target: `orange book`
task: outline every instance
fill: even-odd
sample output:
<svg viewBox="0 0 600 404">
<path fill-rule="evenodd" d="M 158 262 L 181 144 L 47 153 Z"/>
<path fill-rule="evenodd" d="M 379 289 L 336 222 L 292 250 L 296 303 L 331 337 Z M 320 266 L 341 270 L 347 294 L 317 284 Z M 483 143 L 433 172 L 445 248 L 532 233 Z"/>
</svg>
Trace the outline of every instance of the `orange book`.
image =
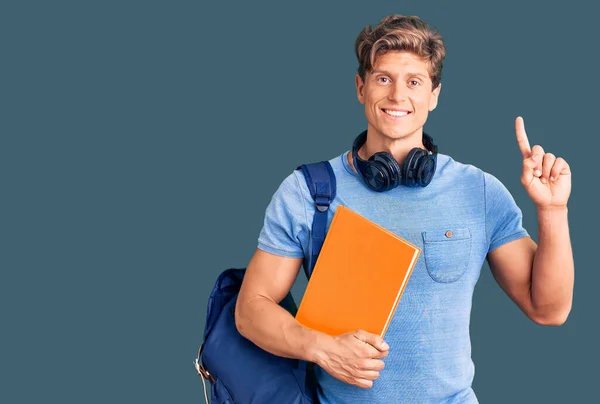
<svg viewBox="0 0 600 404">
<path fill-rule="evenodd" d="M 336 210 L 319 256 L 296 315 L 296 320 L 305 326 L 333 336 L 361 329 L 384 337 L 390 322 L 421 251 L 420 248 L 344 206 L 339 206 Z"/>
</svg>

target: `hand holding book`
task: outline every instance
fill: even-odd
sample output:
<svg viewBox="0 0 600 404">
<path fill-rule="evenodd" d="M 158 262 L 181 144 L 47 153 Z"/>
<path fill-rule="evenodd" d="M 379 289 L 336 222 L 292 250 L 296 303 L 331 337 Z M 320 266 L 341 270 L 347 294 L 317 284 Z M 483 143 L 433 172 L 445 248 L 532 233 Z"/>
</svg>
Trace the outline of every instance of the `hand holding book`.
<svg viewBox="0 0 600 404">
<path fill-rule="evenodd" d="M 315 363 L 337 379 L 362 388 L 370 388 L 379 376 L 379 372 L 385 367 L 383 360 L 388 354 L 389 347 L 379 335 L 369 333 L 363 330 L 359 330 L 337 336 L 329 337 L 327 342 L 323 343 L 315 353 Z"/>
</svg>

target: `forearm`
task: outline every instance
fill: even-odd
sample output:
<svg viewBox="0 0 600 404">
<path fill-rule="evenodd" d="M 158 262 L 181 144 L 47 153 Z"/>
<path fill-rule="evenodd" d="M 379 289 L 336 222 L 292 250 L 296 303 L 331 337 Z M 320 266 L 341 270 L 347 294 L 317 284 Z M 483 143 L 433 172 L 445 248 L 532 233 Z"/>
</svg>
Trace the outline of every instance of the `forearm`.
<svg viewBox="0 0 600 404">
<path fill-rule="evenodd" d="M 574 265 L 568 225 L 567 208 L 544 209 L 538 207 L 538 245 L 533 264 L 531 287 L 531 294 L 532 304 L 537 316 L 545 322 L 562 324 L 565 320 L 571 308 L 574 282 Z"/>
<path fill-rule="evenodd" d="M 261 348 L 273 354 L 284 357 L 293 358 L 316 362 L 321 349 L 330 337 L 325 334 L 312 330 L 299 324 L 292 315 L 276 303 L 264 297 L 258 296 L 244 303 L 236 309 L 236 324 L 240 333 Z"/>
</svg>

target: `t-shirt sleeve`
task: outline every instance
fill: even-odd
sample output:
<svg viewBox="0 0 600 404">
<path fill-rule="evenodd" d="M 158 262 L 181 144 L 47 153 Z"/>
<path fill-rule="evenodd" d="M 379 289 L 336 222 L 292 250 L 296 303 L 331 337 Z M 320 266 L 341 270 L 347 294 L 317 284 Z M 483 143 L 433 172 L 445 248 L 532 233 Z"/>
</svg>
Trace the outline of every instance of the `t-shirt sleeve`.
<svg viewBox="0 0 600 404">
<path fill-rule="evenodd" d="M 258 238 L 258 248 L 262 250 L 276 255 L 297 258 L 305 257 L 303 247 L 307 236 L 306 216 L 303 199 L 300 191 L 298 179 L 293 172 L 283 181 L 273 196 L 266 210 L 263 227 Z"/>
<path fill-rule="evenodd" d="M 522 213 L 520 209 L 516 204 L 513 197 L 506 188 L 497 178 L 490 174 L 484 173 L 485 194 L 486 204 L 486 234 L 489 247 L 487 252 L 489 252 L 506 243 L 529 235 L 522 225 Z"/>
</svg>

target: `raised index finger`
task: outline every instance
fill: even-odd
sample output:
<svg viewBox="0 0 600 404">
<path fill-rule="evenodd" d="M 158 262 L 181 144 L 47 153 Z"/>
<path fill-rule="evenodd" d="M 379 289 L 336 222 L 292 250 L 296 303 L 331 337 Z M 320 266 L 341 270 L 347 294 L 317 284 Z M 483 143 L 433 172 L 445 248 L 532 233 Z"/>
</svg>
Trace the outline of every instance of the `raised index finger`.
<svg viewBox="0 0 600 404">
<path fill-rule="evenodd" d="M 522 117 L 517 117 L 515 122 L 515 126 L 517 141 L 523 157 L 525 159 L 531 157 L 531 148 L 526 134 L 524 125 L 524 121 Z"/>
</svg>

